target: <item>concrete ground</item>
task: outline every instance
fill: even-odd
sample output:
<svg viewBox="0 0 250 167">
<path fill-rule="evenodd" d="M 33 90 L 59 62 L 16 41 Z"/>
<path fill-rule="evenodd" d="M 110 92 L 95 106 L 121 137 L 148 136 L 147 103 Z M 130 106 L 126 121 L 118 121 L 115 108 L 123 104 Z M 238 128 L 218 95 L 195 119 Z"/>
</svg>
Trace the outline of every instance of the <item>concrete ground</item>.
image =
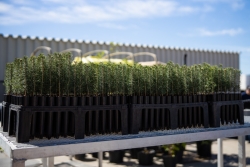
<svg viewBox="0 0 250 167">
<path fill-rule="evenodd" d="M 187 144 L 184 154 L 183 164 L 177 164 L 177 167 L 217 167 L 217 143 L 215 140 L 212 145 L 212 157 L 209 159 L 203 159 L 198 157 L 196 153 L 196 143 L 191 143 Z M 231 167 L 238 166 L 238 139 L 223 139 L 224 164 L 225 167 Z M 63 156 L 55 157 L 54 162 L 56 167 L 98 167 L 98 161 L 95 157 L 94 159 L 91 154 L 87 154 L 87 158 L 83 161 L 75 160 L 77 159 L 70 160 L 69 156 Z M 138 164 L 138 160 L 130 158 L 129 152 L 125 152 L 124 162 L 121 164 L 110 163 L 108 159 L 108 153 L 105 153 L 106 158 L 104 158 L 103 163 L 103 167 L 123 167 L 127 166 L 134 167 L 138 167 L 142 166 Z M 4 153 L 0 153 L 0 167 L 9 167 L 11 161 Z M 24 166 L 31 167 L 42 167 L 41 159 L 35 159 L 31 160 L 27 160 Z M 246 140 L 246 161 L 247 167 L 250 167 L 250 143 Z M 158 167 L 163 166 L 163 162 L 161 156 L 154 156 L 154 165 L 151 165 L 151 167 Z"/>
</svg>

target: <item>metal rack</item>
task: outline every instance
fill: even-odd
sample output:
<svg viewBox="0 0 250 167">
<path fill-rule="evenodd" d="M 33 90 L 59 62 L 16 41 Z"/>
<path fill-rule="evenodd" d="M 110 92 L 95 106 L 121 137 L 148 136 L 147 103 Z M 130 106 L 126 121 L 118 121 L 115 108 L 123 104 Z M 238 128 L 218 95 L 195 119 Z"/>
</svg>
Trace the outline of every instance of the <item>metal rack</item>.
<svg viewBox="0 0 250 167">
<path fill-rule="evenodd" d="M 85 139 L 81 139 L 77 140 L 71 138 L 67 138 L 46 140 L 32 140 L 28 143 L 16 143 L 14 137 L 10 137 L 4 132 L 0 131 L 0 146 L 4 149 L 6 154 L 12 159 L 12 167 L 24 167 L 25 160 L 29 159 L 42 158 L 48 158 L 51 166 L 53 166 L 53 159 L 52 157 L 64 155 L 70 155 L 86 153 L 109 151 L 143 147 L 177 143 L 199 141 L 203 140 L 207 140 L 218 139 L 220 149 L 218 156 L 218 166 L 223 166 L 222 151 L 222 145 L 221 138 L 229 137 L 238 136 L 239 150 L 239 166 L 244 167 L 246 162 L 245 159 L 245 135 L 250 134 L 250 117 L 245 115 L 245 125 L 236 124 L 228 125 L 217 128 L 196 128 L 184 129 L 170 130 L 146 132 L 140 132 L 139 134 L 131 135 L 110 135 L 98 136 L 98 135 L 86 137 Z M 99 160 L 99 166 L 101 166 L 102 157 L 100 155 Z"/>
</svg>

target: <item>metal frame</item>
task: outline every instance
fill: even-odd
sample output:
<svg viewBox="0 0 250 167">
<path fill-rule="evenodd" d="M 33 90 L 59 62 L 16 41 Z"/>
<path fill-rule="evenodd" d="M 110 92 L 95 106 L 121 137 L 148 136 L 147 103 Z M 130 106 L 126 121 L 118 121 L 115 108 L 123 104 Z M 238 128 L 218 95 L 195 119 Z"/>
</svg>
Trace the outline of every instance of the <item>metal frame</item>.
<svg viewBox="0 0 250 167">
<path fill-rule="evenodd" d="M 92 56 L 94 54 L 102 52 L 104 53 L 104 57 L 105 56 L 109 53 L 107 50 L 94 50 L 83 54 L 82 57 Z"/>
<path fill-rule="evenodd" d="M 14 137 L 9 137 L 6 132 L 0 132 L 0 145 L 5 151 L 8 156 L 13 159 L 12 166 L 24 167 L 24 163 L 26 159 L 44 158 L 55 157 L 53 156 L 70 155 L 97 152 L 135 148 L 168 144 L 206 140 L 209 140 L 221 138 L 238 136 L 239 150 L 239 166 L 244 167 L 246 163 L 245 162 L 245 146 L 244 144 L 245 140 L 244 135 L 250 134 L 250 118 L 244 125 L 232 125 L 222 126 L 218 128 L 211 128 L 207 129 L 203 128 L 195 128 L 185 129 L 171 130 L 148 132 L 141 132 L 135 135 L 118 135 L 100 136 L 86 137 L 85 139 L 73 140 L 75 139 L 40 140 L 35 140 L 28 143 L 16 143 Z M 218 161 L 223 166 L 221 155 Z M 50 165 L 53 162 L 50 158 Z M 99 162 L 101 164 L 101 156 Z M 222 148 L 222 145 L 218 145 Z"/>
<path fill-rule="evenodd" d="M 46 46 L 40 46 L 38 47 L 32 52 L 30 56 L 35 56 L 36 53 L 40 50 L 46 50 L 48 53 L 49 55 L 51 52 L 51 48 Z"/>
<path fill-rule="evenodd" d="M 134 61 L 135 61 L 135 57 L 140 56 L 146 56 L 144 55 L 149 56 L 150 56 L 155 60 L 151 61 L 146 61 L 146 62 L 150 62 L 152 66 L 153 65 L 157 64 L 157 58 L 156 54 L 148 52 L 138 52 L 140 53 L 136 53 L 127 57 L 127 59 L 128 59 L 132 58 L 133 60 Z M 145 65 L 145 62 L 141 62 L 137 62 L 138 64 Z"/>
<path fill-rule="evenodd" d="M 132 57 L 133 59 L 133 53 L 129 52 L 114 52 L 116 53 L 112 53 L 107 55 L 101 58 L 103 58 L 108 59 L 112 57 L 114 57 L 118 55 L 129 55 L 125 58 L 127 59 L 128 57 Z"/>
<path fill-rule="evenodd" d="M 74 48 L 71 48 L 64 50 L 59 53 L 72 52 L 76 52 L 80 57 L 82 54 L 82 53 L 80 49 Z"/>
<path fill-rule="evenodd" d="M 218 148 L 217 160 L 218 159 L 217 165 L 218 167 L 222 167 L 224 163 L 223 152 L 223 141 L 222 143 L 223 139 L 222 138 L 218 138 L 217 140 Z"/>
</svg>

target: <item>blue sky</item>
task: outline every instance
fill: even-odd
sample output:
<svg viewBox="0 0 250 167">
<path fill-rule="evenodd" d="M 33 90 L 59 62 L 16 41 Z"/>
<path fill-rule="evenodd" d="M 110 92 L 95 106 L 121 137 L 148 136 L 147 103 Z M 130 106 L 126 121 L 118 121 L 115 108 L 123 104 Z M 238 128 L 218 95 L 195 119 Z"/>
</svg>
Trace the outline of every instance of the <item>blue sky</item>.
<svg viewBox="0 0 250 167">
<path fill-rule="evenodd" d="M 248 0 L 164 0 L 68 0 L 0 0 L 0 33 L 5 34 L 59 38 L 115 42 L 151 45 L 170 46 L 188 48 L 195 48 L 228 51 L 236 51 L 241 53 L 240 58 L 240 68 L 243 74 L 250 74 L 250 1 Z"/>
</svg>

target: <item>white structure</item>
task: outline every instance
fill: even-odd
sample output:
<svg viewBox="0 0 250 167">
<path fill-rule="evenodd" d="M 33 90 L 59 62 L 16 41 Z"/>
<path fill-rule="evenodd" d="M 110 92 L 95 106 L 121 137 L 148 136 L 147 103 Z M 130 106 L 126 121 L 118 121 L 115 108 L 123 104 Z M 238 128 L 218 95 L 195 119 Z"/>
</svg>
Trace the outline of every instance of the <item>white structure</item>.
<svg viewBox="0 0 250 167">
<path fill-rule="evenodd" d="M 242 74 L 240 78 L 240 88 L 242 91 L 245 90 L 248 85 L 250 85 L 250 75 L 248 75 Z"/>
</svg>

